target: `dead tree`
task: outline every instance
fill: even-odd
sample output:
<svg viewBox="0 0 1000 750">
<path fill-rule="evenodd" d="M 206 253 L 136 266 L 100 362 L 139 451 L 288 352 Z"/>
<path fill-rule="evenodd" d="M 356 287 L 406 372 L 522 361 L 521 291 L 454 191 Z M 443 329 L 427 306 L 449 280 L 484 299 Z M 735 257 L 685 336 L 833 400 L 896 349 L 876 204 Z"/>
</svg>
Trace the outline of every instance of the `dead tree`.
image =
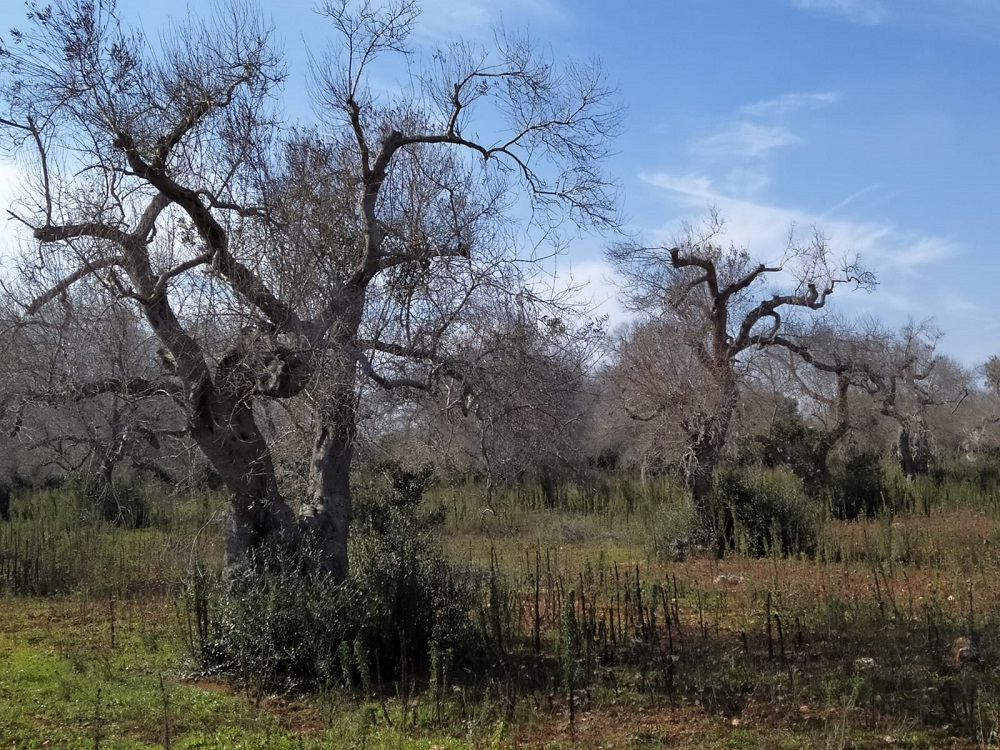
<svg viewBox="0 0 1000 750">
<path fill-rule="evenodd" d="M 820 426 L 810 430 L 809 451 L 812 456 L 811 476 L 820 478 L 826 475 L 831 453 L 852 428 L 851 395 L 866 391 L 869 380 L 868 372 L 874 359 L 882 349 L 881 338 L 871 335 L 866 325 L 859 325 L 834 317 L 811 321 L 803 328 L 791 327 L 774 337 L 769 351 L 774 357 L 776 363 L 791 380 L 790 388 L 803 402 L 817 406 L 816 422 Z"/>
<path fill-rule="evenodd" d="M 682 381 L 684 386 L 714 393 L 706 408 L 679 416 L 687 437 L 687 449 L 683 459 L 683 474 L 701 520 L 710 523 L 710 498 L 713 474 L 729 438 L 733 417 L 739 402 L 741 378 L 754 351 L 775 345 L 787 320 L 823 309 L 833 291 L 843 284 L 869 289 L 876 283 L 872 274 L 861 267 L 855 258 L 837 262 L 821 233 L 815 233 L 807 243 L 799 242 L 793 232 L 777 263 L 755 261 L 746 249 L 731 244 L 727 249 L 717 243 L 723 228 L 721 218 L 714 211 L 700 234 L 689 228 L 679 244 L 669 247 L 628 244 L 613 247 L 609 257 L 626 280 L 629 306 L 662 330 L 670 330 L 690 350 L 700 370 L 699 376 Z M 670 398 L 649 404 L 645 413 L 632 411 L 635 418 L 650 419 L 673 408 Z M 674 374 L 666 370 L 654 375 L 668 380 Z"/>
<path fill-rule="evenodd" d="M 934 407 L 949 407 L 953 411 L 969 394 L 970 377 L 957 363 L 936 352 L 940 332 L 928 323 L 910 323 L 897 332 L 881 332 L 879 350 L 865 368 L 866 388 L 875 400 L 882 414 L 898 425 L 895 452 L 900 468 L 909 479 L 927 473 L 932 456 L 932 433 L 929 418 Z"/>
<path fill-rule="evenodd" d="M 16 213 L 38 244 L 31 262 L 44 268 L 28 286 L 25 314 L 35 316 L 84 280 L 135 306 L 159 344 L 162 384 L 172 386 L 189 435 L 232 493 L 232 514 L 225 547 L 229 566 L 241 566 L 253 549 L 274 544 L 295 547 L 308 538 L 319 568 L 341 578 L 346 574 L 359 378 L 386 389 L 432 390 L 444 375 L 461 378 L 461 361 L 448 353 L 470 304 L 524 290 L 526 261 L 507 215 L 515 195 L 528 196 L 542 230 L 567 217 L 602 228 L 616 221 L 613 193 L 600 170 L 619 117 L 599 67 L 547 61 L 524 39 L 500 33 L 495 50 L 457 43 L 432 55 L 432 70 L 414 71 L 398 99 L 374 96 L 368 82 L 370 67 L 382 55 L 404 54 L 418 13 L 413 1 L 352 4 L 330 0 L 321 7 L 339 42 L 314 68 L 313 93 L 324 133 L 286 129 L 277 115 L 277 87 L 286 71 L 268 30 L 251 9 L 235 4 L 171 30 L 159 47 L 119 23 L 113 0 L 63 0 L 30 13 L 27 27 L 13 32 L 0 60 L 0 89 L 7 146 L 35 168 Z M 271 400 L 300 403 L 308 429 L 308 489 L 300 508 L 292 508 L 278 480 L 272 439 L 258 419 L 260 405 Z"/>
</svg>

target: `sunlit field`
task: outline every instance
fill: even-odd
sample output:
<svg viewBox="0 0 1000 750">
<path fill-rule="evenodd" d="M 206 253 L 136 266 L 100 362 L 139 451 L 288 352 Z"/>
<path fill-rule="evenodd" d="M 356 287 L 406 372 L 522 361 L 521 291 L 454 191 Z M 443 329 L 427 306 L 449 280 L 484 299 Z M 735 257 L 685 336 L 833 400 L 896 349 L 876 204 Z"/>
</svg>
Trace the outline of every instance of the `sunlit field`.
<svg viewBox="0 0 1000 750">
<path fill-rule="evenodd" d="M 357 748 L 762 747 L 992 747 L 998 745 L 1000 638 L 1000 519 L 992 489 L 956 478 L 919 481 L 905 488 L 911 508 L 852 522 L 822 519 L 809 554 L 772 548 L 755 557 L 735 548 L 718 559 L 714 551 L 671 541 L 671 529 L 685 523 L 685 496 L 669 482 L 607 477 L 595 485 L 524 486 L 501 493 L 487 509 L 481 487 L 438 484 L 424 494 L 423 512 L 445 511 L 436 533 L 451 560 L 479 576 L 482 594 L 467 614 L 485 657 L 477 664 L 453 663 L 447 653 L 407 655 L 400 675 L 338 680 L 309 689 L 283 688 L 238 669 L 206 670 L 203 650 L 220 622 L 214 574 L 222 564 L 219 546 L 222 498 L 136 491 L 151 513 L 142 529 L 87 514 L 77 486 L 24 490 L 14 496 L 12 520 L 0 526 L 0 649 L 5 667 L 0 673 L 1 747 Z"/>
</svg>

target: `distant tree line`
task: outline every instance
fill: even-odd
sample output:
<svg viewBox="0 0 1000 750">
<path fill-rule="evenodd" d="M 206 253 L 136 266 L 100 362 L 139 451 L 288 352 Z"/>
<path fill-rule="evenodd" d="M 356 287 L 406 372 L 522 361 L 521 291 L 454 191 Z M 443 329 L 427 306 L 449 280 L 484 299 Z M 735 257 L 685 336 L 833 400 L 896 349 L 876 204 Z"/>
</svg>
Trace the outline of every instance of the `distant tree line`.
<svg viewBox="0 0 1000 750">
<path fill-rule="evenodd" d="M 972 371 L 937 351 L 942 334 L 924 320 L 896 329 L 838 314 L 834 301 L 847 293 L 872 293 L 878 280 L 859 258 L 842 255 L 821 232 L 790 238 L 761 258 L 724 239 L 724 217 L 714 212 L 664 246 L 621 236 L 616 189 L 604 166 L 621 121 L 616 96 L 599 65 L 554 62 L 517 34 L 499 33 L 490 48 L 459 42 L 437 51 L 424 70 L 411 69 L 398 94 L 374 93 L 372 65 L 407 52 L 419 10 L 414 2 L 322 4 L 333 42 L 311 69 L 315 126 L 290 126 L 280 116 L 280 85 L 287 72 L 270 30 L 251 6 L 233 3 L 174 27 L 158 43 L 121 24 L 113 0 L 62 0 L 30 11 L 0 49 L 0 117 L 5 152 L 25 166 L 26 177 L 11 214 L 26 230 L 22 256 L 3 282 L 0 317 L 0 478 L 5 484 L 84 471 L 109 486 L 130 473 L 174 485 L 214 483 L 232 498 L 226 541 L 228 565 L 245 566 L 252 551 L 269 545 L 310 546 L 324 572 L 346 576 L 352 474 L 361 463 L 433 464 L 439 474 L 480 483 L 489 506 L 496 486 L 538 477 L 584 478 L 602 470 L 675 475 L 689 490 L 696 514 L 708 523 L 716 475 L 725 465 L 786 465 L 809 482 L 821 479 L 834 461 L 861 454 L 892 456 L 909 478 L 929 471 L 944 458 L 993 456 L 1000 452 L 1000 359 Z M 604 233 L 632 323 L 610 332 L 567 295 L 545 294 L 546 244 L 568 226 Z"/>
</svg>

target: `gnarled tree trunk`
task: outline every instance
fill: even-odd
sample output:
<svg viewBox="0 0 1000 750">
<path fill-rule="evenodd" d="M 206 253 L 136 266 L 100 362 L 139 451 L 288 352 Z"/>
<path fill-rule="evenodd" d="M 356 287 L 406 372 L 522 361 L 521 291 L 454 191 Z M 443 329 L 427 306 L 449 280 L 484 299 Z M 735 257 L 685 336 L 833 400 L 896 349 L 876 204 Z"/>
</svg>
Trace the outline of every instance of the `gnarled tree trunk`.
<svg viewBox="0 0 1000 750">
<path fill-rule="evenodd" d="M 191 434 L 231 493 L 231 512 L 225 528 L 225 563 L 228 574 L 232 575 L 245 566 L 254 552 L 270 545 L 282 545 L 292 548 L 298 543 L 299 533 L 294 513 L 280 493 L 270 451 L 253 415 L 252 405 L 247 402 L 237 402 L 214 393 L 205 397 L 196 422 L 192 425 Z"/>
<path fill-rule="evenodd" d="M 928 472 L 930 460 L 930 445 L 928 433 L 924 420 L 918 417 L 912 427 L 908 420 L 901 421 L 897 439 L 897 456 L 900 467 L 908 479 L 913 479 Z"/>
<path fill-rule="evenodd" d="M 685 484 L 691 494 L 697 518 L 702 531 L 707 532 L 713 529 L 714 523 L 711 498 L 713 487 L 713 477 L 727 443 L 736 396 L 727 396 L 724 403 L 715 415 L 698 415 L 686 425 L 690 440 L 690 446 L 683 459 L 683 465 Z"/>
<path fill-rule="evenodd" d="M 317 428 L 311 458 L 309 493 L 299 512 L 299 521 L 305 542 L 309 547 L 315 563 L 322 572 L 331 574 L 338 579 L 346 578 L 348 570 L 348 533 L 353 514 L 350 480 L 356 430 L 356 398 L 354 362 L 341 363 L 339 377 L 335 376 L 336 386 L 328 397 L 329 403 Z"/>
</svg>

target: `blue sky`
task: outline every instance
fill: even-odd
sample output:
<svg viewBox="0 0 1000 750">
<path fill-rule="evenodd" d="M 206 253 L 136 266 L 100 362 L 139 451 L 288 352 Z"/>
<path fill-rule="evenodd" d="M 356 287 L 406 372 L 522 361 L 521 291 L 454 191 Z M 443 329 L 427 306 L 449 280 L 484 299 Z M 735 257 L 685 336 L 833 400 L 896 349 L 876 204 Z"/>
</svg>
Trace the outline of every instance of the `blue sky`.
<svg viewBox="0 0 1000 750">
<path fill-rule="evenodd" d="M 1000 350 L 995 284 L 1000 277 L 1000 214 L 992 207 L 998 193 L 997 128 L 1000 123 L 1000 2 L 799 0 L 684 0 L 677 2 L 628 5 L 611 14 L 598 8 L 568 16 L 565 22 L 597 49 L 619 82 L 630 112 L 615 168 L 626 189 L 626 209 L 633 223 L 648 233 L 670 236 L 681 217 L 693 218 L 714 202 L 730 220 L 728 237 L 766 258 L 777 258 L 791 222 L 803 231 L 818 227 L 838 250 L 856 251 L 878 271 L 881 283 L 876 294 L 834 297 L 840 308 L 858 314 L 874 314 L 893 324 L 933 316 L 946 335 L 941 348 L 970 364 Z"/>
<path fill-rule="evenodd" d="M 609 168 L 621 185 L 628 226 L 652 241 L 674 237 L 682 220 L 697 220 L 713 204 L 728 220 L 726 240 L 744 244 L 765 261 L 779 258 L 791 223 L 807 233 L 817 226 L 839 252 L 856 252 L 879 273 L 880 287 L 874 294 L 834 295 L 838 308 L 848 314 L 873 314 L 894 325 L 931 316 L 946 334 L 940 348 L 970 365 L 1000 351 L 1000 302 L 994 290 L 1000 279 L 1000 158 L 1000 0 L 507 0 L 426 0 L 417 43 L 430 46 L 453 35 L 489 39 L 494 23 L 523 28 L 557 57 L 599 57 L 620 90 L 626 125 Z M 290 112 L 304 120 L 310 117 L 305 97 L 305 48 L 321 50 L 327 29 L 308 0 L 261 1 L 264 12 L 272 17 L 291 59 Z M 614 295 L 611 273 L 601 258 L 602 239 L 587 237 L 574 245 L 559 271 L 587 281 L 598 301 Z M 120 0 L 121 8 L 154 34 L 168 13 L 184 13 L 184 5 Z M 25 15 L 21 1 L 0 0 L 5 27 L 19 24 Z M 620 321 L 613 299 L 600 308 Z"/>
</svg>

